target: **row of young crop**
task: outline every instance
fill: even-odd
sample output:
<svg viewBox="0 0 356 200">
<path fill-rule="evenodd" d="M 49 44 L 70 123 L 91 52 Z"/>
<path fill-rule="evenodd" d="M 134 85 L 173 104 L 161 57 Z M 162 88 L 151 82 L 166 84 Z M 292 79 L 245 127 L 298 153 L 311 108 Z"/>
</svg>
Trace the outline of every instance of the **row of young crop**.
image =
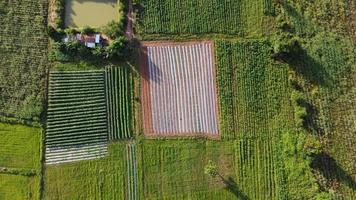
<svg viewBox="0 0 356 200">
<path fill-rule="evenodd" d="M 147 34 L 173 34 L 186 33 L 190 34 L 213 33 L 243 35 L 257 32 L 262 33 L 262 22 L 264 18 L 264 13 L 272 13 L 274 8 L 271 0 L 261 0 L 253 1 L 243 0 L 233 1 L 225 0 L 221 1 L 213 0 L 186 0 L 182 1 L 170 0 L 166 1 L 144 0 L 139 0 L 143 7 L 143 12 L 140 12 L 140 18 L 142 21 L 142 31 Z"/>
<path fill-rule="evenodd" d="M 144 106 L 145 111 L 153 118 L 147 121 L 152 121 L 152 124 L 145 123 L 145 134 L 150 135 L 197 135 L 195 134 L 214 136 L 218 136 L 218 119 L 215 84 L 215 74 L 212 43 L 203 43 L 179 45 L 181 44 L 169 44 L 169 46 L 147 46 L 147 54 L 148 66 L 142 66 L 147 68 L 149 76 L 149 84 L 143 92 L 143 104 L 150 104 Z"/>
<path fill-rule="evenodd" d="M 269 53 L 270 46 L 267 41 L 254 40 L 252 41 L 240 41 L 236 42 L 226 41 L 216 41 L 216 57 L 218 90 L 220 103 L 220 117 L 221 115 L 220 127 L 223 138 L 254 137 L 265 137 L 271 134 L 271 124 L 276 116 L 281 113 L 286 97 L 285 95 L 288 82 L 287 77 L 287 69 L 283 67 L 276 67 L 270 58 Z"/>
<path fill-rule="evenodd" d="M 107 152 L 107 134 L 106 107 L 105 76 L 104 71 L 92 71 L 88 72 L 51 72 L 49 80 L 48 106 L 47 113 L 46 140 L 46 162 L 50 164 L 54 163 L 76 161 L 74 160 L 90 159 L 104 156 Z"/>
<path fill-rule="evenodd" d="M 125 67 L 109 67 L 105 70 L 106 82 L 107 101 L 108 111 L 108 119 L 109 135 L 109 139 L 114 140 L 119 139 L 128 138 L 132 137 L 132 115 L 131 84 L 132 80 L 131 75 L 129 68 Z"/>
<path fill-rule="evenodd" d="M 136 145 L 133 143 L 129 143 L 131 144 L 127 144 L 126 148 L 127 160 L 126 159 L 127 165 L 127 191 L 127 199 L 132 200 L 138 200 L 139 198 L 139 191 L 137 162 L 136 149 Z"/>
</svg>

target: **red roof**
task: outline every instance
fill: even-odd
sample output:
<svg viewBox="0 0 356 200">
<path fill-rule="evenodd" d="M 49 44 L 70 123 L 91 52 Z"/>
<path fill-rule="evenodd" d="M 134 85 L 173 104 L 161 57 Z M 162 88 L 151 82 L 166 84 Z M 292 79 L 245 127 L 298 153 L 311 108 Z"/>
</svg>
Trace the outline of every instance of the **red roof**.
<svg viewBox="0 0 356 200">
<path fill-rule="evenodd" d="M 95 34 L 90 34 L 86 35 L 82 34 L 77 34 L 76 36 L 77 40 L 78 40 L 83 43 L 95 43 Z"/>
</svg>

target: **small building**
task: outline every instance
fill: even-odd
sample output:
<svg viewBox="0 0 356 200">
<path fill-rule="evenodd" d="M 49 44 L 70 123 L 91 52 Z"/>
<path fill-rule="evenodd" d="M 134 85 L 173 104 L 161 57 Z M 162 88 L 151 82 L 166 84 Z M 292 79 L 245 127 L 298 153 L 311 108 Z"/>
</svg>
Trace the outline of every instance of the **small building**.
<svg viewBox="0 0 356 200">
<path fill-rule="evenodd" d="M 77 33 L 79 34 L 71 35 L 67 35 L 63 40 L 64 42 L 77 41 L 78 41 L 83 44 L 89 48 L 94 48 L 98 46 L 100 46 L 101 47 L 103 43 L 103 39 L 101 36 L 101 34 L 83 34 Z"/>
</svg>

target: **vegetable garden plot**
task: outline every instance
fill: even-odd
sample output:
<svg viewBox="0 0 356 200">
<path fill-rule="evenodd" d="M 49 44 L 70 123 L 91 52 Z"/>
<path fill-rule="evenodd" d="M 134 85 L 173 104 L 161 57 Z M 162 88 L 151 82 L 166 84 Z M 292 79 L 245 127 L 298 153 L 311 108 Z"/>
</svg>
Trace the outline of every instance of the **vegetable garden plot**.
<svg viewBox="0 0 356 200">
<path fill-rule="evenodd" d="M 105 87 L 105 76 L 104 71 L 89 71 L 87 72 L 52 72 L 50 75 L 48 101 L 47 131 L 46 134 L 46 163 L 51 164 L 97 158 L 107 155 L 107 145 L 108 135 L 106 110 L 107 110 Z"/>
<path fill-rule="evenodd" d="M 131 75 L 130 70 L 126 67 L 108 67 L 105 72 L 106 72 L 106 87 L 107 95 L 108 115 L 109 135 L 109 139 L 112 140 L 128 138 L 132 138 L 132 106 L 130 89 L 131 87 Z"/>
<path fill-rule="evenodd" d="M 264 20 L 266 20 L 266 15 L 274 13 L 273 0 L 184 0 L 166 0 L 162 1 L 152 0 L 137 0 L 143 9 L 139 12 L 138 16 L 142 24 L 138 24 L 137 30 L 145 34 L 206 34 L 213 33 L 238 35 L 242 36 L 260 34 L 264 33 Z"/>
<path fill-rule="evenodd" d="M 144 133 L 147 135 L 169 136 L 174 135 L 178 136 L 191 135 L 200 136 L 205 134 L 214 137 L 218 137 L 218 110 L 216 100 L 217 96 L 216 92 L 215 81 L 213 42 L 191 42 L 189 43 L 145 43 L 141 50 L 142 84 L 142 98 L 144 125 Z"/>
<path fill-rule="evenodd" d="M 137 162 L 136 151 L 136 144 L 134 143 L 129 143 L 131 144 L 127 144 L 126 148 L 127 154 L 127 186 L 128 184 L 127 193 L 127 199 L 133 200 L 137 200 L 139 199 L 138 182 Z"/>
</svg>

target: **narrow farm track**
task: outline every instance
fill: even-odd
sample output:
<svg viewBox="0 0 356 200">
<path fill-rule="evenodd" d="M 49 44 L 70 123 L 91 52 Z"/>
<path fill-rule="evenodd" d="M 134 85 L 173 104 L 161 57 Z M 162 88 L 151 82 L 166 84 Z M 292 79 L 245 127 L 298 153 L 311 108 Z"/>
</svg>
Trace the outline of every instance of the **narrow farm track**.
<svg viewBox="0 0 356 200">
<path fill-rule="evenodd" d="M 127 199 L 132 200 L 137 200 L 139 199 L 138 182 L 138 177 L 136 151 L 136 145 L 133 143 L 129 143 L 131 144 L 127 144 L 127 176 L 128 194 Z"/>
<path fill-rule="evenodd" d="M 145 134 L 166 136 L 175 135 L 202 135 L 206 134 L 214 137 L 218 137 L 218 113 L 216 96 L 215 75 L 213 45 L 211 42 L 200 42 L 202 43 L 162 44 L 147 44 L 145 48 L 147 49 L 147 54 L 141 54 L 141 56 L 147 56 L 147 65 L 143 67 L 144 76 L 143 79 L 143 105 L 151 104 L 143 107 L 145 118 L 151 118 L 147 121 L 152 124 L 144 123 Z M 141 63 L 146 64 L 143 60 Z"/>
<path fill-rule="evenodd" d="M 92 159 L 102 157 L 107 154 L 107 148 L 108 132 L 106 118 L 105 75 L 103 71 L 93 71 L 89 72 L 54 72 L 50 73 L 47 121 L 46 140 L 46 164 L 53 164 L 83 160 Z"/>
</svg>

